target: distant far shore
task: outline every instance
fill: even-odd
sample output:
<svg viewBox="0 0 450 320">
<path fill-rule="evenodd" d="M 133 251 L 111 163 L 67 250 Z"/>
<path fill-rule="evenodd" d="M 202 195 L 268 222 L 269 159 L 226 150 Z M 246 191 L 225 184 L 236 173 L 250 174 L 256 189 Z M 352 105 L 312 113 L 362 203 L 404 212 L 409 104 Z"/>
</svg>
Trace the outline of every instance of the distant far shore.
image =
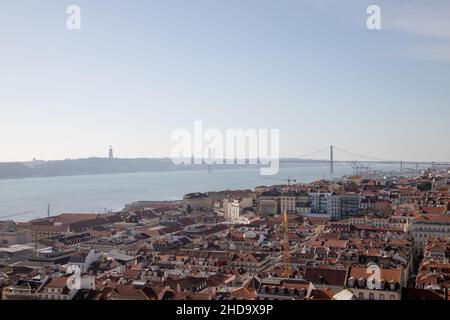
<svg viewBox="0 0 450 320">
<path fill-rule="evenodd" d="M 41 160 L 26 162 L 6 162 L 0 163 L 0 180 L 53 177 L 88 175 L 115 174 L 149 172 L 158 172 L 188 170 L 211 170 L 251 168 L 258 168 L 258 165 L 244 164 L 223 164 L 209 165 L 205 164 L 185 165 L 180 165 L 174 164 L 170 158 L 137 158 L 133 159 L 117 158 L 112 159 L 104 158 L 86 158 L 84 159 L 77 159 L 42 161 Z M 327 163 L 327 160 L 309 160 L 285 158 L 280 160 L 280 165 L 284 167 L 290 165 L 312 163 L 316 164 Z"/>
</svg>

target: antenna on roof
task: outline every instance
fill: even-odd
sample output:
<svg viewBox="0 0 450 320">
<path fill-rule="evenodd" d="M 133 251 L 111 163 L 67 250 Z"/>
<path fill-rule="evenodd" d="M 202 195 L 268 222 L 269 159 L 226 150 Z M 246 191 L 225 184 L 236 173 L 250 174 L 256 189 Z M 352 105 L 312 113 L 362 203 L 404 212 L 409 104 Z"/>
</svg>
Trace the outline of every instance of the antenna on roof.
<svg viewBox="0 0 450 320">
<path fill-rule="evenodd" d="M 47 218 L 50 219 L 50 204 L 48 204 L 47 213 Z"/>
</svg>

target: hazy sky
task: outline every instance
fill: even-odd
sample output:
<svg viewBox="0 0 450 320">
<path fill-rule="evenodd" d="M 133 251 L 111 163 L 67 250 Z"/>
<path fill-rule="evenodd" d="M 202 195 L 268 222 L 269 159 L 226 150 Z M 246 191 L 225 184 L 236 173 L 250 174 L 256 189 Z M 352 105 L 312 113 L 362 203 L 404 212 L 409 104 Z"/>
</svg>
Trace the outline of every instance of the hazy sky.
<svg viewBox="0 0 450 320">
<path fill-rule="evenodd" d="M 0 6 L 0 161 L 73 158 L 93 156 L 106 156 L 111 143 L 118 157 L 150 157 L 169 156 L 173 145 L 170 140 L 172 131 L 179 128 L 191 129 L 195 120 L 201 120 L 206 128 L 280 128 L 282 156 L 298 156 L 331 144 L 359 153 L 390 159 L 450 161 L 450 1 L 406 1 L 356 0 L 352 1 L 248 0 L 198 0 L 122 1 L 104 0 L 40 1 L 2 0 Z M 69 31 L 66 27 L 66 7 L 71 4 L 80 5 L 82 13 L 81 31 Z M 369 31 L 366 26 L 366 9 L 371 3 L 381 6 L 382 30 Z M 345 158 L 337 152 L 336 159 Z"/>
</svg>

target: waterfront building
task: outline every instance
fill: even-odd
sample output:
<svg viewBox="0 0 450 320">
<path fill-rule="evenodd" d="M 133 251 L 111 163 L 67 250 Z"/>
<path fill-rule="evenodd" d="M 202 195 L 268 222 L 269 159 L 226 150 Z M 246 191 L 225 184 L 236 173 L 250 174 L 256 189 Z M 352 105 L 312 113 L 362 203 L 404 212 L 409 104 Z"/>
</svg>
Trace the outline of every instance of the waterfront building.
<svg viewBox="0 0 450 320">
<path fill-rule="evenodd" d="M 214 207 L 214 205 L 213 201 L 211 197 L 204 193 L 188 193 L 190 194 L 186 194 L 183 198 L 183 210 L 187 212 L 188 211 L 212 211 Z"/>
</svg>

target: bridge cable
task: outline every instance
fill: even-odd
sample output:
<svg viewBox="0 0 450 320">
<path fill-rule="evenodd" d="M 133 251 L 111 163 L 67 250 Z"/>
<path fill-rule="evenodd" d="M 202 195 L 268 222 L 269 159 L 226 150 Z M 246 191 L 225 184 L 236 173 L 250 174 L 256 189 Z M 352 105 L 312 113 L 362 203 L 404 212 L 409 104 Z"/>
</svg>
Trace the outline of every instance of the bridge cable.
<svg viewBox="0 0 450 320">
<path fill-rule="evenodd" d="M 374 161 L 394 162 L 400 162 L 400 161 L 384 159 L 376 158 L 360 154 L 345 150 L 345 149 L 340 148 L 336 146 L 334 146 L 334 148 L 342 152 L 355 156 L 366 159 Z"/>
</svg>

